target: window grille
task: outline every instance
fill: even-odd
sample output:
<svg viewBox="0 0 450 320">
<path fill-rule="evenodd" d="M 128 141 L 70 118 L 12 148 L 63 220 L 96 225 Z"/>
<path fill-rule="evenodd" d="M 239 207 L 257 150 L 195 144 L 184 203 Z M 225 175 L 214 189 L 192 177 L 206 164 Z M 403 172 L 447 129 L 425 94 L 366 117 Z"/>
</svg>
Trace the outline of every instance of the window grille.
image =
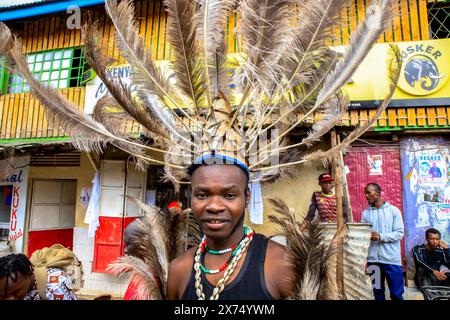
<svg viewBox="0 0 450 320">
<path fill-rule="evenodd" d="M 87 66 L 83 54 L 82 48 L 66 48 L 62 49 L 32 53 L 26 56 L 30 70 L 36 79 L 42 83 L 58 89 L 72 87 L 76 87 L 81 85 L 83 72 Z M 3 90 L 6 93 L 14 93 L 29 92 L 30 88 L 25 79 L 21 77 L 14 68 L 9 73 L 5 75 Z"/>
<path fill-rule="evenodd" d="M 450 38 L 450 1 L 448 0 L 440 1 L 429 1 L 428 6 L 428 11 L 429 31 L 431 39 L 445 39 Z"/>
</svg>

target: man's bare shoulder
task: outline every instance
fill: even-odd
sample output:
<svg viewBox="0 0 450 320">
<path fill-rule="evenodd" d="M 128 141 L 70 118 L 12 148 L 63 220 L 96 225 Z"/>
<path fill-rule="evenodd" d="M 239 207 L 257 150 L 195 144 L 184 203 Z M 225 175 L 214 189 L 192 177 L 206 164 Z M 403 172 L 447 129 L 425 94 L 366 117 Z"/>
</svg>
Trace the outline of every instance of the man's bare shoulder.
<svg viewBox="0 0 450 320">
<path fill-rule="evenodd" d="M 168 275 L 167 292 L 167 298 L 170 300 L 177 300 L 181 299 L 181 297 L 188 283 L 192 268 L 196 247 L 192 247 L 185 252 L 181 255 L 170 262 Z"/>
<path fill-rule="evenodd" d="M 270 292 L 275 299 L 282 299 L 288 297 L 293 287 L 293 267 L 289 260 L 288 253 L 286 246 L 280 244 L 272 240 L 269 240 L 267 248 L 265 266 L 266 283 Z"/>
<path fill-rule="evenodd" d="M 192 266 L 195 253 L 197 247 L 192 247 L 176 258 L 170 262 L 170 265 L 169 270 L 178 271 L 183 270 L 181 271 L 186 271 L 187 269 L 185 268 L 189 268 L 189 271 Z"/>
<path fill-rule="evenodd" d="M 266 254 L 268 259 L 276 259 L 276 261 L 271 261 L 274 262 L 285 263 L 287 260 L 287 250 L 286 246 L 283 245 L 270 239 L 269 239 L 267 248 L 267 252 Z"/>
</svg>

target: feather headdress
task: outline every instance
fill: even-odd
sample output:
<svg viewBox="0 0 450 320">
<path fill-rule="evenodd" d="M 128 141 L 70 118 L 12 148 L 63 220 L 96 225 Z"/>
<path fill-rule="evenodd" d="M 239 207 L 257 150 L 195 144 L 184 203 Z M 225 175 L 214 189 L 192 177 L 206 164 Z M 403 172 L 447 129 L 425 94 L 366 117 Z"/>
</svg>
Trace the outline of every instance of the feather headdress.
<svg viewBox="0 0 450 320">
<path fill-rule="evenodd" d="M 112 62 L 104 53 L 100 45 L 95 23 L 89 23 L 84 28 L 86 59 L 110 92 L 109 98 L 98 101 L 93 116 L 85 115 L 53 89 L 42 84 L 34 78 L 20 49 L 20 42 L 4 24 L 0 25 L 0 51 L 27 81 L 35 95 L 46 108 L 51 122 L 57 120 L 71 137 L 74 145 L 81 150 L 101 150 L 108 142 L 131 154 L 143 164 L 156 163 L 165 166 L 166 178 L 177 186 L 181 183 L 189 183 L 185 168 L 194 161 L 229 161 L 240 165 L 249 172 L 251 180 L 255 172 L 261 181 L 272 181 L 278 177 L 289 175 L 295 164 L 318 160 L 326 161 L 361 135 L 370 125 L 358 128 L 333 149 L 311 153 L 308 148 L 319 140 L 341 120 L 349 101 L 340 90 L 348 80 L 392 19 L 391 0 L 374 0 L 367 8 L 365 19 L 353 34 L 350 43 L 342 55 L 329 48 L 332 31 L 339 23 L 339 14 L 347 4 L 348 0 L 324 0 L 310 1 L 288 0 L 163 0 L 168 14 L 168 33 L 172 48 L 171 73 L 151 59 L 151 54 L 140 37 L 134 18 L 134 6 L 132 0 L 106 0 L 105 8 L 115 28 L 116 43 L 124 58 L 132 67 L 133 86 L 138 94 L 131 94 L 130 88 L 108 74 L 107 69 Z M 225 32 L 227 19 L 233 10 L 237 11 L 238 20 L 237 37 L 242 51 L 236 55 L 227 55 Z M 303 124 L 314 113 L 323 114 L 301 142 L 292 144 L 288 134 Z M 139 123 L 146 138 L 136 138 L 118 130 L 118 124 L 129 120 Z M 396 83 L 400 58 L 397 53 L 389 66 L 392 82 L 391 91 L 379 109 L 377 115 L 387 106 Z M 161 153 L 165 161 L 149 156 L 148 151 Z M 369 119 L 368 124 L 374 123 L 375 119 Z"/>
<path fill-rule="evenodd" d="M 106 12 L 114 25 L 116 44 L 125 60 L 131 65 L 134 93 L 122 82 L 111 77 L 107 69 L 113 62 L 103 51 L 95 23 L 88 23 L 83 29 L 86 59 L 109 91 L 109 97 L 98 100 L 92 116 L 86 115 L 54 89 L 44 85 L 34 78 L 22 53 L 20 41 L 4 24 L 0 22 L 0 54 L 27 82 L 33 93 L 46 108 L 49 120 L 62 126 L 78 149 L 100 151 L 109 143 L 129 153 L 143 165 L 153 163 L 165 166 L 165 177 L 177 187 L 181 183 L 190 183 L 185 168 L 192 163 L 230 163 L 240 165 L 249 175 L 251 180 L 266 182 L 292 175 L 296 165 L 318 160 L 327 162 L 348 146 L 369 128 L 388 105 L 398 81 L 401 61 L 398 49 L 392 46 L 392 59 L 388 61 L 388 72 L 391 83 L 389 92 L 373 117 L 345 137 L 339 145 L 327 150 L 313 152 L 309 149 L 340 122 L 348 104 L 342 89 L 392 19 L 391 0 L 373 0 L 367 9 L 364 21 L 357 27 L 343 55 L 329 47 L 332 31 L 340 22 L 340 13 L 346 6 L 349 0 L 318 0 L 312 1 L 288 0 L 163 0 L 168 16 L 168 34 L 173 52 L 169 69 L 155 62 L 140 35 L 134 16 L 133 0 L 106 0 Z M 139 233 L 135 241 L 140 247 L 139 254 L 122 258 L 110 268 L 117 275 L 132 270 L 140 298 L 164 299 L 169 262 L 182 251 L 186 241 L 199 242 L 198 237 L 187 241 L 179 228 L 187 222 L 184 215 L 166 216 L 156 209 L 136 202 L 147 214 L 137 222 Z M 293 214 L 281 201 L 273 201 L 282 218 L 270 218 L 281 226 L 287 238 L 296 275 L 295 298 L 314 299 L 323 297 L 323 288 L 328 271 L 327 262 L 334 253 L 335 245 L 323 246 L 323 230 L 315 224 L 307 224 L 305 233 L 300 232 Z M 236 32 L 240 49 L 239 54 L 228 55 L 225 33 L 227 20 L 232 11 L 237 11 L 238 25 Z M 318 112 L 321 116 L 301 142 L 292 143 L 289 134 Z M 142 136 L 136 137 L 119 130 L 120 124 L 130 120 L 140 123 Z M 161 154 L 164 161 L 149 155 L 149 151 Z M 191 226 L 192 234 L 197 234 L 198 228 Z M 339 231 L 335 239 L 343 236 Z"/>
</svg>

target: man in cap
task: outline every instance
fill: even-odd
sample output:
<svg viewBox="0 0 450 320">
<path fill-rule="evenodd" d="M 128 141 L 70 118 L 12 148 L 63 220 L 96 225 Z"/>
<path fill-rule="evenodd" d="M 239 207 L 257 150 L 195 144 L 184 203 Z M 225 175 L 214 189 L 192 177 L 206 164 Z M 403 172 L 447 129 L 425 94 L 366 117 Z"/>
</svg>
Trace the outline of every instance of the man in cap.
<svg viewBox="0 0 450 320">
<path fill-rule="evenodd" d="M 318 178 L 321 191 L 314 192 L 311 198 L 311 203 L 305 220 L 311 221 L 315 218 L 317 210 L 321 222 L 337 222 L 337 217 L 336 196 L 334 190 L 334 180 L 330 173 L 322 173 Z M 344 220 L 347 220 L 347 215 L 346 204 L 344 201 Z M 303 224 L 302 229 L 305 228 Z"/>
</svg>

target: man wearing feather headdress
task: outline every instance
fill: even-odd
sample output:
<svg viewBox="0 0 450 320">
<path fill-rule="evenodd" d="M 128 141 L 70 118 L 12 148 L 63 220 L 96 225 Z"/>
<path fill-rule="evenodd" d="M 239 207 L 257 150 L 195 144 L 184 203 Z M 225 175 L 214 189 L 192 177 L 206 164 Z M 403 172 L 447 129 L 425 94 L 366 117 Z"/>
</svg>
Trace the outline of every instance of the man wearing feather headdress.
<svg viewBox="0 0 450 320">
<path fill-rule="evenodd" d="M 207 161 L 211 163 L 215 160 L 220 163 L 225 160 L 236 164 L 207 164 L 204 157 L 200 157 L 190 168 L 192 190 L 191 203 L 192 212 L 197 219 L 204 236 L 200 245 L 189 250 L 170 264 L 167 288 L 167 298 L 188 300 L 197 299 L 250 299 L 254 300 L 279 299 L 288 297 L 292 289 L 292 269 L 287 259 L 284 247 L 272 241 L 260 234 L 256 234 L 247 226 L 243 225 L 245 213 L 250 197 L 250 192 L 248 187 L 249 173 L 247 166 L 237 159 L 217 154 L 207 155 Z"/>
</svg>

